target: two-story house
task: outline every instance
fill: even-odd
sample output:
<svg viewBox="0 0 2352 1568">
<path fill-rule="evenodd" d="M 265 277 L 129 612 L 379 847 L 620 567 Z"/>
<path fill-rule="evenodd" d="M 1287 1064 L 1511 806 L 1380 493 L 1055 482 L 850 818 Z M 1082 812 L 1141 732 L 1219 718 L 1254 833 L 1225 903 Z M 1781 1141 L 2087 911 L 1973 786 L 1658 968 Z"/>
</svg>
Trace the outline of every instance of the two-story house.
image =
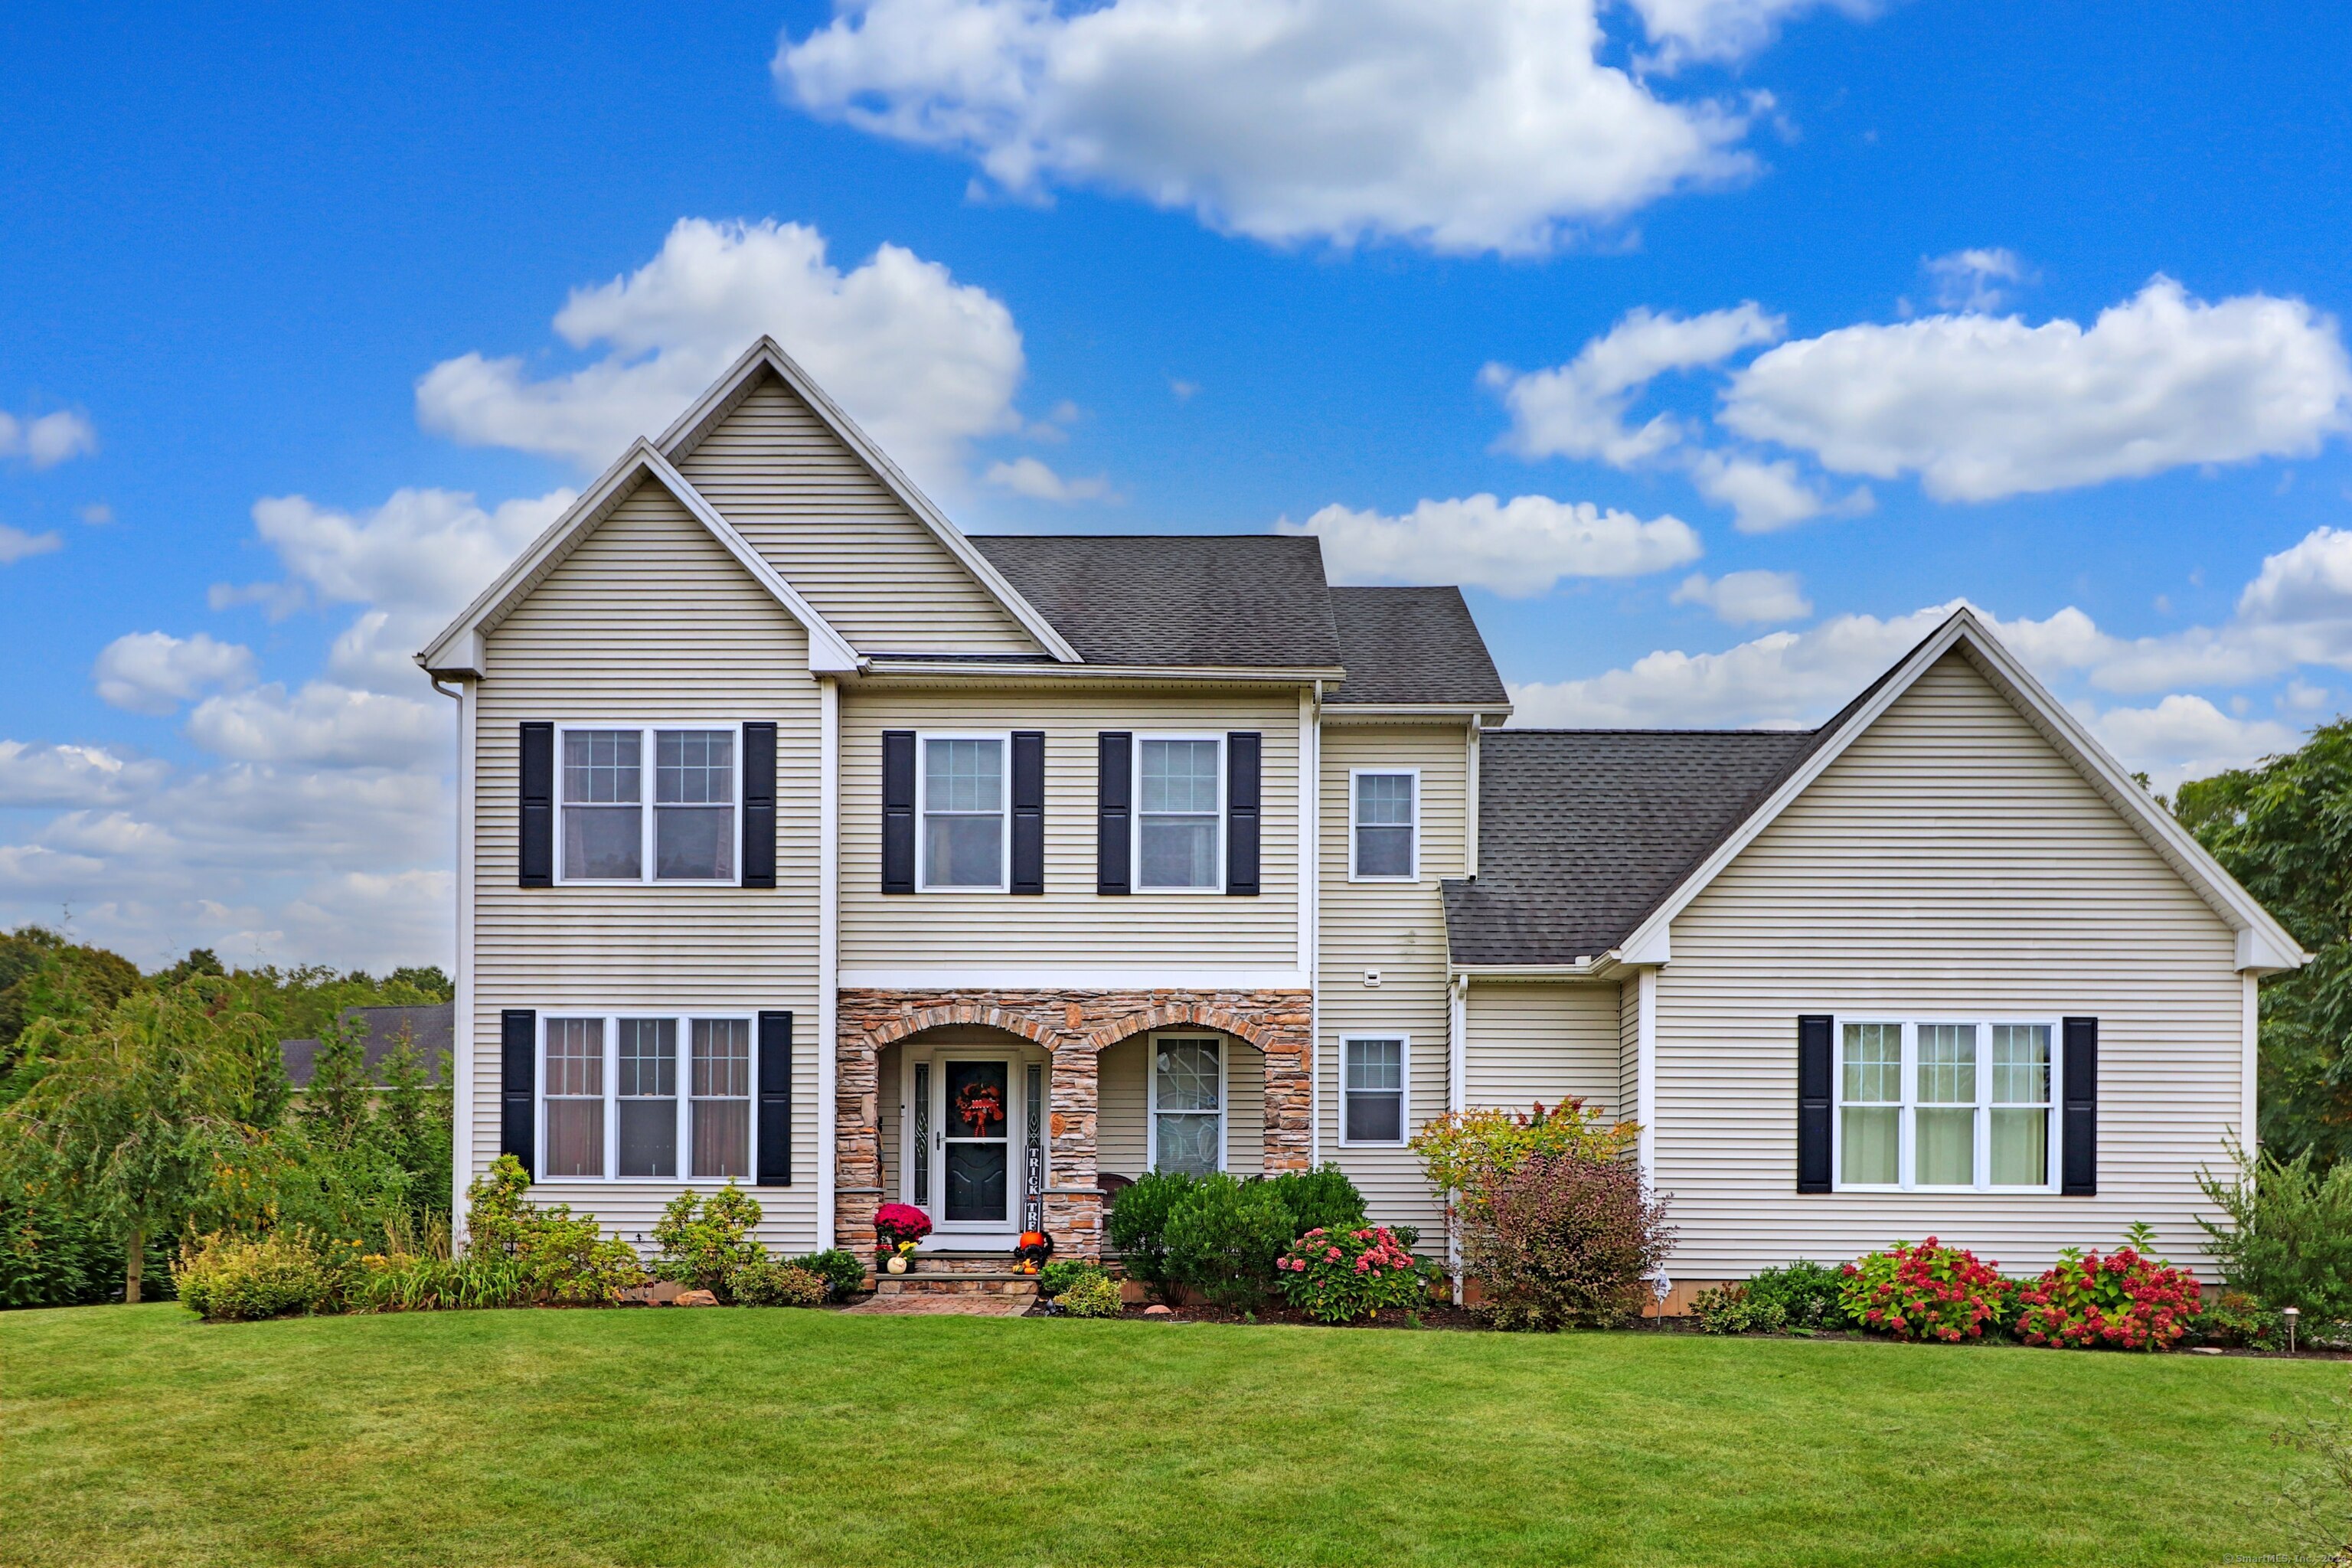
<svg viewBox="0 0 2352 1568">
<path fill-rule="evenodd" d="M 460 705 L 456 1180 L 460 1189 L 502 1151 L 522 1159 L 542 1200 L 568 1202 L 635 1240 L 682 1186 L 755 1184 L 773 1247 L 867 1246 L 878 1203 L 923 1207 L 938 1248 L 994 1252 L 1042 1225 L 1066 1256 L 1100 1250 L 1105 1186 L 1153 1168 L 1253 1173 L 1339 1163 L 1383 1218 L 1438 1236 L 1443 1212 L 1406 1141 L 1446 1109 L 1581 1098 L 1642 1123 L 1641 1155 L 1680 1225 L 1676 1275 L 1723 1279 L 1801 1256 L 1832 1259 L 1932 1231 L 2024 1266 L 2147 1219 L 2177 1254 L 2195 1247 L 2196 1173 L 2253 1122 L 2254 976 L 2303 961 L 2294 944 L 1965 611 L 1817 731 L 1523 731 L 1457 590 L 1331 586 L 1313 538 L 965 536 L 772 342 L 762 341 L 657 439 L 636 443 L 418 658 Z"/>
</svg>

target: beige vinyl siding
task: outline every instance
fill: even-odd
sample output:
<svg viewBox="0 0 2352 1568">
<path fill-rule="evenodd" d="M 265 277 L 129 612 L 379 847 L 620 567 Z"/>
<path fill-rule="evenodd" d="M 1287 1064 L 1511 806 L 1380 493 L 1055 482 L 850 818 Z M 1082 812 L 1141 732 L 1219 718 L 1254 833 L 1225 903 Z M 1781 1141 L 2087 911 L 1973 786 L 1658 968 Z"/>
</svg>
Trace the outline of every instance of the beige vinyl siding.
<svg viewBox="0 0 2352 1568">
<path fill-rule="evenodd" d="M 819 687 L 806 672 L 806 634 L 665 489 L 647 483 L 619 507 L 488 637 L 488 674 L 478 689 L 474 827 L 478 878 L 475 927 L 474 1065 L 467 1151 L 474 1170 L 485 1168 L 499 1152 L 501 1009 L 791 1009 L 795 1013 L 793 1186 L 759 1189 L 764 1240 L 799 1249 L 814 1244 L 816 1176 Z M 777 889 L 660 887 L 517 887 L 518 726 L 524 721 L 705 721 L 728 725 L 751 719 L 779 723 Z M 570 1203 L 633 1241 L 646 1236 L 677 1184 L 541 1184 L 534 1200 Z"/>
<path fill-rule="evenodd" d="M 1047 968 L 1083 986 L 1087 968 L 1297 969 L 1297 700 L 1292 689 L 1186 693 L 1124 689 L 862 691 L 845 695 L 842 719 L 841 963 L 845 968 Z M 985 733 L 1033 729 L 1045 733 L 1045 895 L 943 891 L 887 896 L 880 891 L 881 736 L 887 729 Z M 1261 895 L 1228 897 L 1216 891 L 1143 891 L 1107 898 L 1097 895 L 1097 736 L 1104 731 L 1211 735 L 1250 730 L 1262 733 Z"/>
<path fill-rule="evenodd" d="M 2127 823 L 1964 658 L 1954 654 L 1929 670 L 1677 919 L 1659 984 L 1656 1183 L 1673 1200 L 1675 1278 L 1734 1278 L 1800 1257 L 1832 1262 L 1929 1232 L 2018 1272 L 2048 1267 L 2063 1246 L 2113 1246 L 2133 1220 L 2153 1225 L 2160 1249 L 2179 1260 L 2200 1254 L 2198 1167 L 2220 1167 L 2241 1110 L 2242 995 L 2231 931 Z M 1796 1018 L 1807 1013 L 1937 1017 L 2096 1016 L 2099 1019 L 2099 1196 L 1795 1194 Z"/>
<path fill-rule="evenodd" d="M 940 651 L 1034 654 L 1039 647 L 1013 617 L 796 394 L 770 374 L 677 464 L 680 471 L 802 594 L 817 612 L 861 652 Z"/>
<path fill-rule="evenodd" d="M 1465 865 L 1467 731 L 1459 724 L 1385 725 L 1327 724 L 1322 731 L 1318 1071 L 1319 1141 L 1325 1160 L 1339 1163 L 1365 1195 L 1374 1220 L 1419 1226 L 1424 1250 L 1439 1244 L 1443 1208 L 1411 1150 L 1402 1147 L 1340 1146 L 1341 1037 L 1350 1035 L 1409 1035 L 1407 1132 L 1446 1108 L 1448 1006 L 1441 879 L 1463 875 Z M 1351 769 L 1416 768 L 1421 772 L 1419 879 L 1413 883 L 1350 882 L 1349 805 Z M 1379 988 L 1363 984 L 1370 970 L 1381 972 Z"/>
<path fill-rule="evenodd" d="M 1639 1116 L 1639 1057 L 1640 989 L 1638 976 L 1622 981 L 1618 987 L 1617 1117 L 1621 1120 L 1637 1120 Z"/>
<path fill-rule="evenodd" d="M 1618 985 L 1612 984 L 1528 984 L 1473 981 L 1467 997 L 1467 1047 L 1465 1059 L 1466 1104 L 1527 1112 L 1536 1101 L 1549 1108 L 1570 1097 L 1581 1099 L 1604 1114 L 1615 1117 L 1621 1100 Z"/>
</svg>

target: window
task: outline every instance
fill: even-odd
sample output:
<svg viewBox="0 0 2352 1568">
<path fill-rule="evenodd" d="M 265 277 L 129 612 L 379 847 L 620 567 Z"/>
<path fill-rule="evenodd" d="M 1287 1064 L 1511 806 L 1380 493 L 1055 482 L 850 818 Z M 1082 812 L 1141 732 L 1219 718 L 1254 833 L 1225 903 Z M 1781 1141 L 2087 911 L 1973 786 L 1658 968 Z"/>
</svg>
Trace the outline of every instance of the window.
<svg viewBox="0 0 2352 1568">
<path fill-rule="evenodd" d="M 1402 1037 L 1341 1038 L 1342 1089 L 1341 1100 L 1341 1143 L 1396 1144 L 1405 1140 L 1405 1093 L 1408 1039 Z"/>
<path fill-rule="evenodd" d="M 1417 828 L 1418 777 L 1417 772 L 1358 770 L 1351 773 L 1352 880 L 1413 880 L 1417 878 Z"/>
<path fill-rule="evenodd" d="M 1005 741 L 1003 737 L 958 737 L 923 736 L 919 809 L 922 825 L 920 887 L 925 890 L 961 889 L 1001 890 L 1005 887 L 1006 826 Z"/>
<path fill-rule="evenodd" d="M 1837 1184 L 1842 1187 L 1895 1189 L 2048 1190 L 2053 1180 L 2051 1097 L 2057 1029 L 2054 1021 L 2001 1022 L 1931 1018 L 1923 1020 L 1838 1020 Z"/>
<path fill-rule="evenodd" d="M 751 1177 L 751 1163 L 752 1021 L 749 1016 L 551 1016 L 543 1020 L 541 1085 L 542 1180 L 711 1181 Z"/>
<path fill-rule="evenodd" d="M 1137 814 L 1137 887 L 1143 889 L 1217 889 L 1222 887 L 1223 741 L 1215 738 L 1138 738 L 1137 772 L 1139 785 Z"/>
<path fill-rule="evenodd" d="M 1161 1037 L 1153 1042 L 1151 1142 L 1151 1169 L 1204 1175 L 1223 1168 L 1223 1128 L 1222 1041 L 1215 1037 Z"/>
<path fill-rule="evenodd" d="M 738 743 L 734 728 L 567 728 L 561 729 L 561 879 L 568 882 L 695 881 L 732 883 L 737 878 Z M 651 800 L 647 800 L 646 757 L 652 758 Z"/>
</svg>

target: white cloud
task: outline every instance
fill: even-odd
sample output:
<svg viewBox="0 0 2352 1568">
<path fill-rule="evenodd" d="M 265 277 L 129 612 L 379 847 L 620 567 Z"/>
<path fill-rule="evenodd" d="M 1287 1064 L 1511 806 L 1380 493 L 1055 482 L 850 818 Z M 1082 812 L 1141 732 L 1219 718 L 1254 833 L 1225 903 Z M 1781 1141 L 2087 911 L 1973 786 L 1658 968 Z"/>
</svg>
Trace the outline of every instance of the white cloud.
<svg viewBox="0 0 2352 1568">
<path fill-rule="evenodd" d="M 245 685 L 254 678 L 253 653 L 242 645 L 219 642 L 203 632 L 183 639 L 157 630 L 122 635 L 102 649 L 92 670 L 100 697 L 111 705 L 142 714 L 168 714 L 205 688 Z"/>
<path fill-rule="evenodd" d="M 1978 501 L 2152 474 L 2179 466 L 2310 453 L 2346 423 L 2352 372 L 2335 321 L 2302 301 L 2253 294 L 2207 304 L 2159 276 L 2131 300 L 2104 311 L 2088 330 L 2063 319 L 2030 328 L 2021 319 L 1951 314 L 1891 325 L 1861 324 L 1772 348 L 1734 374 L 1719 419 L 1739 435 L 1812 453 L 1828 469 L 1889 479 L 1914 472 L 1935 499 Z"/>
<path fill-rule="evenodd" d="M 292 693 L 276 682 L 249 691 L 209 697 L 192 711 L 186 728 L 189 738 L 214 754 L 239 761 L 338 767 L 427 765 L 448 748 L 454 706 L 439 699 L 425 700 L 352 689 L 331 681 L 312 680 Z"/>
<path fill-rule="evenodd" d="M 1000 461 L 992 465 L 983 477 L 987 482 L 1032 499 L 1063 503 L 1112 499 L 1112 488 L 1106 475 L 1067 479 L 1034 457 L 1023 457 L 1010 462 Z"/>
<path fill-rule="evenodd" d="M 1935 301 L 1942 310 L 1988 312 L 1999 310 L 2008 297 L 2003 285 L 2022 281 L 2025 268 L 2015 253 L 2003 247 L 1964 248 L 1937 258 L 1924 258 L 1921 264 L 1935 288 Z"/>
<path fill-rule="evenodd" d="M 25 458 L 35 468 L 46 468 L 98 450 L 96 428 L 85 416 L 74 411 L 62 410 L 25 420 L 0 412 L 0 458 Z"/>
<path fill-rule="evenodd" d="M 1716 452 L 1705 452 L 1695 455 L 1689 464 L 1694 485 L 1706 499 L 1733 508 L 1735 527 L 1743 533 L 1774 532 L 1822 515 L 1858 515 L 1874 509 L 1874 497 L 1865 486 L 1833 502 L 1801 474 L 1793 459 L 1763 460 Z"/>
<path fill-rule="evenodd" d="M 160 763 L 122 756 L 107 748 L 73 744 L 38 745 L 0 739 L 0 807 L 58 806 L 85 807 L 115 803 L 158 785 L 168 770 Z"/>
<path fill-rule="evenodd" d="M 1751 54 L 1769 43 L 1781 22 L 1814 8 L 1824 0 L 1632 0 L 1633 8 L 1641 15 L 1649 36 L 1659 47 L 1660 63 L 1670 66 L 1685 58 L 1727 61 Z M 1867 16 L 1875 8 L 1870 0 L 1827 0 L 1850 16 Z"/>
<path fill-rule="evenodd" d="M 2171 694 L 2151 708 L 2116 708 L 2094 716 L 2091 727 L 2109 750 L 2151 777 L 2152 787 L 2168 792 L 2185 779 L 2202 777 L 2274 753 L 2293 750 L 2303 739 L 2297 730 L 2283 723 L 2231 718 L 2200 695 Z"/>
<path fill-rule="evenodd" d="M 834 20 L 801 39 L 784 38 L 772 65 L 782 90 L 808 111 L 885 137 L 968 156 L 1004 190 L 1036 198 L 1058 184 L 1126 192 L 1226 231 L 1276 243 L 1401 238 L 1448 252 L 1538 253 L 1561 245 L 1580 224 L 1615 219 L 1677 189 L 1738 178 L 1754 166 L 1734 145 L 1746 132 L 1748 111 L 1709 100 L 1665 100 L 1643 80 L 1596 58 L 1607 42 L 1592 0 L 1458 0 L 1439 7 L 1411 0 L 1121 0 L 1065 10 L 1053 0 L 845 0 Z M 1685 7 L 1664 5 L 1656 26 L 1715 38 L 1729 36 Z M 1740 0 L 1725 11 L 1755 11 L 1759 0 Z"/>
<path fill-rule="evenodd" d="M 63 547 L 62 536 L 53 530 L 34 535 L 5 524 L 0 524 L 0 566 L 5 566 L 26 558 L 57 551 Z"/>
<path fill-rule="evenodd" d="M 423 426 L 469 445 L 499 446 L 572 458 L 590 469 L 602 468 L 638 435 L 657 435 L 761 333 L 772 334 L 899 464 L 928 482 L 954 478 L 971 439 L 1020 427 L 1012 399 L 1025 369 L 1021 337 L 1006 307 L 978 286 L 957 283 L 945 268 L 888 243 L 845 274 L 827 263 L 823 236 L 804 225 L 679 219 L 656 258 L 631 275 L 572 292 L 553 323 L 560 337 L 577 349 L 605 345 L 604 355 L 577 372 L 531 381 L 520 357 L 489 359 L 476 352 L 436 364 L 416 385 L 417 414 Z"/>
<path fill-rule="evenodd" d="M 1802 593 L 1799 574 L 1759 569 L 1731 573 L 1711 582 L 1704 574 L 1690 574 L 1670 595 L 1670 603 L 1697 605 L 1711 610 L 1720 621 L 1735 625 L 1771 624 L 1801 618 L 1811 614 L 1813 606 Z"/>
<path fill-rule="evenodd" d="M 1481 383 L 1496 393 L 1511 415 L 1512 425 L 1500 445 L 1528 459 L 1555 456 L 1601 460 L 1621 468 L 1656 455 L 1679 442 L 1686 432 L 1670 415 L 1659 414 L 1635 430 L 1624 423 L 1632 398 L 1661 374 L 1716 364 L 1745 348 L 1778 341 L 1784 323 L 1751 302 L 1688 318 L 1636 307 L 1602 336 L 1589 341 L 1570 363 L 1552 369 L 1521 374 L 1491 363 L 1481 371 Z"/>
<path fill-rule="evenodd" d="M 1410 513 L 1396 518 L 1330 504 L 1299 524 L 1280 521 L 1276 531 L 1318 536 L 1334 582 L 1357 583 L 1386 579 L 1415 583 L 1460 583 L 1517 598 L 1548 592 L 1561 577 L 1622 577 L 1663 570 L 1697 559 L 1702 548 L 1693 529 L 1671 514 L 1646 521 L 1626 512 L 1528 494 L 1503 503 L 1490 493 L 1458 500 L 1423 500 Z"/>
</svg>

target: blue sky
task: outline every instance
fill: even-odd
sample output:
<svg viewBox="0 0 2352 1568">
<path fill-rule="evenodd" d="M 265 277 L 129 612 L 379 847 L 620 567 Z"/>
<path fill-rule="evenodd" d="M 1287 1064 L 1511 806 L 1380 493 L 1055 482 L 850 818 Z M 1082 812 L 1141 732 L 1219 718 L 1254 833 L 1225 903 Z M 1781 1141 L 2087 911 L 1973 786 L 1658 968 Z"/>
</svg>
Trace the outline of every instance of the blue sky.
<svg viewBox="0 0 2352 1568">
<path fill-rule="evenodd" d="M 973 531 L 1317 531 L 1337 572 L 1359 581 L 1464 581 L 1527 721 L 1666 725 L 1811 721 L 1890 662 L 1938 605 L 1973 600 L 2122 757 L 2166 784 L 2286 746 L 2352 691 L 2352 377 L 2341 336 L 2352 213 L 2347 17 L 2298 6 L 1808 5 L 1797 0 L 1199 1 L 876 0 L 695 8 L 651 27 L 641 8 L 257 8 L 211 16 L 20 5 L 0 22 L 0 599 L 19 653 L 0 711 L 0 921 L 61 919 L 148 962 L 201 942 L 241 961 L 446 962 L 449 716 L 404 657 L 637 427 L 659 425 L 752 331 L 774 331 Z"/>
</svg>

